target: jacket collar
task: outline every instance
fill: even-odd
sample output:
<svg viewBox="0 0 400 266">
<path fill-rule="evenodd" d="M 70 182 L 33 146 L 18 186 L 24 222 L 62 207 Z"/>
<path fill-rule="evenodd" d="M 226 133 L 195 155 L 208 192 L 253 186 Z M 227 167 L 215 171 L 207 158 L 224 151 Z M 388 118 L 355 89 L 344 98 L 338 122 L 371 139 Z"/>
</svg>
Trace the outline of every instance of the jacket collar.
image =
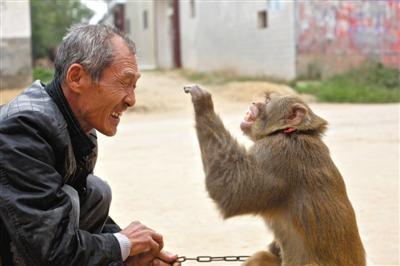
<svg viewBox="0 0 400 266">
<path fill-rule="evenodd" d="M 46 91 L 53 100 L 61 112 L 63 116 L 67 123 L 68 130 L 71 140 L 74 152 L 76 158 L 78 158 L 89 155 L 95 147 L 95 145 L 83 130 L 80 125 L 77 119 L 73 113 L 68 102 L 63 93 L 59 80 L 56 78 L 48 84 L 45 88 Z"/>
</svg>

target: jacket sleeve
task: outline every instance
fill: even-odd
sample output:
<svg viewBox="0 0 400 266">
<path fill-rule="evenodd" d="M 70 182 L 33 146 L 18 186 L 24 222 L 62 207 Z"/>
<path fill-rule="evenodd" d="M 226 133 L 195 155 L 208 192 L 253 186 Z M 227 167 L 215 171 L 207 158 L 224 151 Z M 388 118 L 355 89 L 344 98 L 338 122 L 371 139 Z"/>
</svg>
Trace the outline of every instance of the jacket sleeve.
<svg viewBox="0 0 400 266">
<path fill-rule="evenodd" d="M 56 153 L 61 151 L 56 146 L 59 130 L 56 126 L 56 121 L 52 121 L 50 117 L 39 112 L 27 113 L 19 113 L 15 116 L 6 118 L 0 121 L 0 217 L 9 233 L 11 240 L 16 246 L 20 255 L 24 257 L 28 265 L 97 265 L 122 264 L 119 243 L 113 235 L 108 233 L 100 234 L 93 234 L 80 230 L 72 218 L 72 204 L 67 194 L 61 189 L 63 184 L 61 175 L 54 169 Z"/>
</svg>

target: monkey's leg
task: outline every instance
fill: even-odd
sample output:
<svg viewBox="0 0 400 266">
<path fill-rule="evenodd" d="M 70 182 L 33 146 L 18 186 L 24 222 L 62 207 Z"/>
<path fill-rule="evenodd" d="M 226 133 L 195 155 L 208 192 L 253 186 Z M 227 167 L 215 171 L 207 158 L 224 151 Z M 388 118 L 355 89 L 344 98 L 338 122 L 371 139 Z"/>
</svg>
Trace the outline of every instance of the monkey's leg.
<svg viewBox="0 0 400 266">
<path fill-rule="evenodd" d="M 260 251 L 254 254 L 241 265 L 244 266 L 280 266 L 281 264 L 281 259 L 276 256 L 272 254 L 267 251 Z"/>
</svg>

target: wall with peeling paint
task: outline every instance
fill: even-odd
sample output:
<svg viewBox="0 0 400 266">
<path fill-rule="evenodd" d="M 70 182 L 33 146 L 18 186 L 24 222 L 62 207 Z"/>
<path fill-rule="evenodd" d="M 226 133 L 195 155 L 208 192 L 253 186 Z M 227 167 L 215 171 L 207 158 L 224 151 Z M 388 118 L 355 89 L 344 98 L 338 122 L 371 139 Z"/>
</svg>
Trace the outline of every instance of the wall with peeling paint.
<svg viewBox="0 0 400 266">
<path fill-rule="evenodd" d="M 295 13 L 296 29 L 296 50 L 297 54 L 296 67 L 297 76 L 319 76 L 325 77 L 345 71 L 362 63 L 369 59 L 376 60 L 393 67 L 400 67 L 400 0 L 365 1 L 330 1 L 296 1 Z"/>
</svg>

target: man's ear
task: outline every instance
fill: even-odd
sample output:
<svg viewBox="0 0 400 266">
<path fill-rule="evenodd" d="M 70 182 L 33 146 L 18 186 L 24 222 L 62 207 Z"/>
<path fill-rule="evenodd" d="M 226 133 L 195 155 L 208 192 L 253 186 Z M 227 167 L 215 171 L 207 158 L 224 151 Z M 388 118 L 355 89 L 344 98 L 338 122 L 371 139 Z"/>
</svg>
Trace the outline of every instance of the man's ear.
<svg viewBox="0 0 400 266">
<path fill-rule="evenodd" d="M 302 123 L 306 116 L 308 111 L 307 112 L 307 108 L 303 105 L 298 103 L 294 104 L 290 107 L 290 114 L 287 118 L 286 120 L 289 125 L 292 126 L 296 126 Z"/>
<path fill-rule="evenodd" d="M 77 63 L 73 63 L 68 69 L 66 77 L 66 83 L 70 89 L 74 92 L 79 94 L 82 92 L 83 88 L 86 88 L 88 84 L 86 83 L 90 82 L 89 76 L 82 65 Z"/>
</svg>

